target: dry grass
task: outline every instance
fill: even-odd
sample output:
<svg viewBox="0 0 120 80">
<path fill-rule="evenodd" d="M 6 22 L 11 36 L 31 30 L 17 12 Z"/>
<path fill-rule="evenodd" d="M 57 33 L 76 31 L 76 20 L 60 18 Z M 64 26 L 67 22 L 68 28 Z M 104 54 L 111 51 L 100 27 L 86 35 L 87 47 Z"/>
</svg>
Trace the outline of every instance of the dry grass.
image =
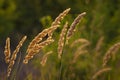
<svg viewBox="0 0 120 80">
<path fill-rule="evenodd" d="M 50 51 L 46 53 L 42 58 L 41 62 L 40 62 L 42 66 L 45 66 L 47 60 L 49 55 L 53 53 L 54 52 Z"/>
<path fill-rule="evenodd" d="M 51 27 L 57 25 L 59 26 L 60 24 L 60 20 L 61 22 L 66 15 L 67 15 L 70 10 L 70 8 L 69 8 L 65 10 L 61 13 L 59 15 L 54 21 L 53 23 L 52 21 Z M 48 36 L 52 36 L 53 31 L 50 31 L 48 35 Z"/>
<path fill-rule="evenodd" d="M 72 44 L 71 46 L 73 46 L 77 43 L 80 42 L 84 43 L 78 47 L 74 54 L 73 61 L 72 60 L 73 63 L 77 62 L 77 58 L 82 54 L 87 53 L 89 52 L 85 49 L 89 44 L 90 46 L 90 42 L 88 40 L 84 39 L 77 39 L 79 40 L 75 40 Z"/>
<path fill-rule="evenodd" d="M 68 27 L 68 22 L 66 22 L 61 32 L 60 37 L 58 43 L 58 58 L 61 59 L 61 57 L 64 45 L 66 32 Z"/>
<path fill-rule="evenodd" d="M 83 54 L 88 53 L 88 51 L 86 50 L 81 50 L 81 48 L 78 48 L 76 52 L 75 51 L 74 56 L 72 62 L 73 63 L 77 62 L 78 57 Z"/>
<path fill-rule="evenodd" d="M 67 9 L 60 14 L 55 20 L 52 24 L 50 28 L 46 29 L 45 29 L 34 38 L 30 43 L 26 52 L 27 54 L 23 62 L 23 63 L 27 64 L 29 60 L 33 58 L 33 56 L 39 52 L 44 46 L 46 46 L 54 41 L 52 38 L 52 33 L 53 35 L 54 30 L 56 30 L 60 24 L 60 22 L 66 15 L 70 10 L 70 8 Z M 46 41 L 41 42 L 41 41 L 48 33 L 48 37 Z"/>
<path fill-rule="evenodd" d="M 66 15 L 67 15 L 70 10 L 70 8 L 68 8 L 58 15 L 58 16 L 53 22 L 49 28 L 45 29 L 36 36 L 34 38 L 29 44 L 26 51 L 26 54 L 23 61 L 24 64 L 27 64 L 29 61 L 31 59 L 37 54 L 45 47 L 49 45 L 54 42 L 53 35 L 54 31 L 59 27 L 61 22 Z M 79 14 L 72 23 L 70 27 L 67 32 L 68 24 L 68 22 L 65 23 L 61 32 L 58 43 L 58 47 L 57 51 L 58 53 L 58 57 L 60 61 L 60 74 L 56 76 L 59 76 L 59 80 L 62 80 L 62 66 L 66 66 L 67 65 L 62 65 L 64 60 L 64 59 L 61 59 L 62 57 L 64 46 L 66 41 L 66 44 L 68 44 L 68 40 L 69 40 L 73 34 L 75 30 L 76 25 L 79 23 L 86 13 L 87 12 L 82 12 L 84 13 Z M 76 45 L 78 46 L 74 54 L 72 54 L 72 59 L 70 58 L 71 59 L 67 60 L 72 62 L 70 62 L 70 65 L 69 62 L 68 63 L 69 66 L 68 67 L 67 66 L 66 72 L 70 73 L 71 75 L 71 71 L 74 72 L 74 65 L 72 64 L 71 63 L 76 63 L 79 60 L 77 60 L 81 54 L 88 53 L 90 53 L 90 50 L 86 48 L 86 47 L 90 45 L 90 44 L 89 40 L 83 38 L 79 38 L 72 42 L 73 43 L 67 46 L 67 47 L 75 49 Z M 25 41 L 27 37 L 25 36 L 24 36 L 14 51 L 12 55 L 11 56 L 10 43 L 10 38 L 8 38 L 6 39 L 6 43 L 4 52 L 5 58 L 6 63 L 8 63 L 7 73 L 7 77 L 9 77 L 13 68 L 15 61 L 17 57 L 17 55 L 20 49 Z M 111 57 L 119 50 L 120 46 L 120 42 L 118 42 L 108 49 L 108 50 L 105 54 L 104 58 L 103 59 L 103 68 L 97 72 L 93 75 L 92 79 L 95 79 L 102 74 L 106 72 L 111 70 L 111 68 L 104 68 Z M 101 37 L 98 41 L 95 48 L 94 47 L 93 52 L 99 52 L 101 50 L 101 46 L 103 42 L 104 38 L 105 37 Z M 49 55 L 53 52 L 51 51 L 47 53 L 42 57 L 42 58 L 40 62 L 41 65 L 44 66 L 45 66 L 47 60 Z M 91 67 L 91 63 L 85 63 L 83 66 L 86 67 L 90 66 Z M 88 58 L 88 56 L 90 57 L 95 59 L 91 59 L 91 61 L 96 59 L 93 55 L 89 54 L 91 55 L 87 55 Z M 95 66 L 93 63 L 92 67 L 97 69 L 98 67 L 98 66 L 96 67 L 96 62 L 95 64 Z M 72 73 L 74 77 L 76 77 L 76 74 L 74 73 Z M 70 68 L 72 70 L 68 71 L 67 71 Z M 80 43 L 80 46 L 77 45 Z M 81 67 L 81 66 L 77 66 L 77 67 Z M 76 72 L 78 72 L 77 70 L 76 68 Z M 85 61 L 89 61 L 89 58 L 88 60 Z M 94 71 L 96 69 L 92 70 Z M 68 53 L 70 52 L 69 50 Z M 94 62 L 95 62 L 97 61 L 93 61 Z M 85 73 L 88 74 L 90 73 Z M 50 74 L 49 75 L 51 78 Z M 70 56 L 71 58 L 71 54 Z M 83 67 L 82 69 L 84 69 Z M 54 74 L 56 74 L 55 72 Z M 66 75 L 68 74 L 64 74 Z M 66 61 L 65 62 L 67 63 Z"/>
<path fill-rule="evenodd" d="M 14 51 L 9 62 L 9 63 L 7 71 L 7 76 L 9 77 L 13 66 L 17 57 L 17 54 L 22 46 L 27 37 L 28 36 L 24 36 L 21 41 L 20 41 L 18 45 Z"/>
<path fill-rule="evenodd" d="M 50 44 L 53 42 L 54 42 L 54 40 L 50 38 L 40 43 L 36 44 L 35 45 L 32 49 L 29 49 L 28 47 L 28 52 L 26 53 L 28 53 L 25 57 L 24 61 L 22 62 L 25 64 L 27 64 L 29 60 L 33 58 L 33 56 L 39 52 L 40 52 L 41 49 Z"/>
<path fill-rule="evenodd" d="M 74 47 L 75 45 L 80 43 L 85 44 L 89 44 L 91 43 L 87 40 L 83 38 L 79 38 L 81 39 L 78 39 L 73 42 L 72 43 L 70 46 L 70 47 Z"/>
<path fill-rule="evenodd" d="M 76 25 L 78 24 L 86 13 L 87 12 L 82 12 L 84 13 L 79 14 L 75 19 L 68 30 L 66 38 L 67 40 L 66 39 L 66 44 L 68 44 L 68 41 L 72 35 L 75 30 Z"/>
<path fill-rule="evenodd" d="M 104 37 L 103 36 L 101 37 L 100 38 L 97 43 L 95 49 L 95 50 L 97 53 L 100 49 L 103 43 Z"/>
<path fill-rule="evenodd" d="M 109 71 L 112 70 L 112 69 L 108 67 L 109 68 L 105 68 L 101 69 L 93 75 L 92 79 L 96 79 L 96 78 L 104 73 Z"/>
<path fill-rule="evenodd" d="M 113 46 L 109 48 L 105 54 L 104 58 L 103 59 L 103 67 L 106 66 L 107 63 L 112 56 L 119 50 L 120 46 L 120 42 L 117 43 L 113 45 Z"/>
<path fill-rule="evenodd" d="M 5 59 L 6 63 L 9 63 L 10 59 L 11 52 L 10 47 L 10 39 L 9 36 L 6 40 L 5 50 L 4 51 Z"/>
</svg>

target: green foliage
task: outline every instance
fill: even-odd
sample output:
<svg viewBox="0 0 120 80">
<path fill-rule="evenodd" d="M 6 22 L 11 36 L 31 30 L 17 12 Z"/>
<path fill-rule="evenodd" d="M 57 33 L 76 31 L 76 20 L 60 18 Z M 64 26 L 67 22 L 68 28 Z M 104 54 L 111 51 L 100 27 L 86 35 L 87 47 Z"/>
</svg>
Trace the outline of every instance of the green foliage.
<svg viewBox="0 0 120 80">
<path fill-rule="evenodd" d="M 15 20 L 17 17 L 16 9 L 16 5 L 14 1 L 12 0 L 13 1 L 9 0 L 0 0 L 0 37 L 3 37 L 9 34 L 14 28 L 15 26 Z M 4 33 L 4 36 L 3 35 Z"/>
</svg>

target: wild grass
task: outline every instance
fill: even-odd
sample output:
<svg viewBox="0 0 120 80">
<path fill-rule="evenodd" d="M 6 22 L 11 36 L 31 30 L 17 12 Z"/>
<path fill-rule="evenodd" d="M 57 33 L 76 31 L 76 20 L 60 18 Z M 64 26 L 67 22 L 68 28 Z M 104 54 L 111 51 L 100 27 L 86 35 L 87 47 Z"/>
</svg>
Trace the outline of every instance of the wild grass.
<svg viewBox="0 0 120 80">
<path fill-rule="evenodd" d="M 104 38 L 103 36 L 98 39 L 98 40 L 95 47 L 93 48 L 91 47 L 92 43 L 90 39 L 83 37 L 79 37 L 80 34 L 79 31 L 78 27 L 80 23 L 80 21 L 84 20 L 84 16 L 90 13 L 84 12 L 78 15 L 73 21 L 69 27 L 69 25 L 68 20 L 64 20 L 65 16 L 67 16 L 69 11 L 70 11 L 70 8 L 68 8 L 58 15 L 58 17 L 52 22 L 50 27 L 46 29 L 45 29 L 36 36 L 33 39 L 29 44 L 26 51 L 23 61 L 24 65 L 29 65 L 29 63 L 37 61 L 36 63 L 35 66 L 39 67 L 38 70 L 40 73 L 40 75 L 35 78 L 35 79 L 40 80 L 94 80 L 92 79 L 101 80 L 99 79 L 106 80 L 112 80 L 112 77 L 108 76 L 110 75 L 106 73 L 106 75 L 101 77 L 100 79 L 96 77 L 98 77 L 107 71 L 113 70 L 111 65 L 107 64 L 112 57 L 113 56 L 116 54 L 120 47 L 120 43 L 118 42 L 113 45 L 108 49 L 106 53 L 102 53 L 102 45 L 104 42 Z M 6 79 L 11 80 L 16 80 L 19 78 L 16 78 L 17 72 L 13 74 L 11 71 L 14 70 L 13 67 L 15 68 L 21 64 L 14 66 L 15 63 L 19 63 L 16 59 L 18 57 L 17 55 L 20 49 L 25 41 L 27 37 L 25 36 L 24 36 L 12 54 L 11 55 L 10 42 L 10 38 L 7 38 L 4 52 L 5 57 L 5 61 L 8 65 L 6 77 Z M 34 76 L 33 76 L 32 72 L 26 76 L 26 79 L 24 80 L 34 80 Z M 60 27 L 61 29 L 62 25 L 63 27 L 59 36 L 58 35 L 55 31 L 56 30 Z M 35 59 L 38 54 L 42 54 L 42 52 L 45 53 L 41 58 L 40 60 L 38 59 L 39 58 Z M 54 33 L 57 34 L 57 36 L 55 37 Z M 59 39 L 59 40 L 55 38 L 60 38 Z M 49 53 L 48 50 L 48 49 L 50 49 Z M 105 54 L 104 56 L 101 54 Z M 64 25 L 61 24 L 65 23 L 64 24 Z M 40 64 L 39 65 L 37 65 L 36 64 Z M 38 66 L 40 65 L 41 64 L 41 66 Z M 110 66 L 108 67 L 105 66 Z M 68 41 L 69 39 L 69 43 Z"/>
<path fill-rule="evenodd" d="M 10 58 L 9 60 L 9 64 L 7 70 L 7 77 L 9 77 L 13 66 L 17 57 L 17 52 L 18 54 L 19 50 L 22 46 L 27 37 L 28 36 L 24 36 L 21 41 L 20 41 L 18 45 L 14 51 L 12 55 L 11 55 L 10 48 L 10 41 L 9 40 L 11 39 L 7 38 L 6 43 L 6 47 L 8 45 L 9 50 L 8 48 L 7 50 L 5 46 L 5 55 L 8 49 L 9 54 L 8 52 L 9 55 L 5 56 L 9 58 Z M 5 58 L 5 60 L 6 60 L 6 59 Z M 11 56 L 11 58 L 10 57 Z"/>
</svg>

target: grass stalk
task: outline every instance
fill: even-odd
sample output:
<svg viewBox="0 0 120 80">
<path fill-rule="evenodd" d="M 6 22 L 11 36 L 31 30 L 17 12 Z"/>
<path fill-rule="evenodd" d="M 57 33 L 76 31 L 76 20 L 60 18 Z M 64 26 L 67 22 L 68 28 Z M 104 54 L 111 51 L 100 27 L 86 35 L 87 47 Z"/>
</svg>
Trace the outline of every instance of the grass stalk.
<svg viewBox="0 0 120 80">
<path fill-rule="evenodd" d="M 58 80 L 62 80 L 62 67 L 63 69 L 62 60 L 63 53 L 62 51 L 61 58 L 59 61 L 59 66 L 60 64 L 59 68 L 59 72 L 58 77 L 59 75 Z"/>
<path fill-rule="evenodd" d="M 10 75 L 7 80 L 17 80 L 17 73 L 19 69 L 20 65 L 19 67 L 21 59 L 21 51 L 18 56 L 19 56 L 17 60 L 16 59 L 16 63 L 12 70 Z"/>
</svg>

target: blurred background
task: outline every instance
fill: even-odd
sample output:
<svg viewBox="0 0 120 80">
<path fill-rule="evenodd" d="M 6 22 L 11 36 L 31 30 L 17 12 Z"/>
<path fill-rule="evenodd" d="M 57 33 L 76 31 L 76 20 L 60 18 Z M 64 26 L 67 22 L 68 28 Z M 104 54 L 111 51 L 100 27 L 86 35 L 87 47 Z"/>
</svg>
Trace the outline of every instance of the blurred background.
<svg viewBox="0 0 120 80">
<path fill-rule="evenodd" d="M 87 13 L 83 20 L 82 21 L 78 26 L 78 32 L 79 34 L 73 39 L 78 38 L 85 38 L 91 42 L 92 43 L 89 49 L 89 53 L 93 54 L 93 49 L 96 45 L 96 44 L 100 37 L 104 37 L 104 41 L 103 45 L 101 49 L 101 60 L 106 51 L 109 47 L 115 43 L 120 41 L 120 0 L 0 0 L 0 76 L 0 80 L 4 80 L 4 78 L 2 78 L 6 73 L 7 64 L 5 64 L 3 50 L 4 52 L 5 41 L 7 37 L 11 37 L 11 50 L 13 51 L 22 37 L 26 34 L 28 36 L 27 41 L 22 50 L 25 52 L 27 46 L 30 41 L 40 32 L 44 29 L 48 27 L 50 27 L 50 25 L 55 18 L 63 11 L 68 8 L 71 8 L 71 10 L 67 16 L 62 22 L 62 25 L 66 20 L 69 22 L 69 26 L 71 24 L 77 15 L 83 12 Z M 55 75 L 57 68 L 56 70 L 52 69 L 53 74 L 51 73 L 52 76 L 48 79 L 44 78 L 40 79 L 41 72 L 40 59 L 41 55 L 38 55 L 36 59 L 31 62 L 31 64 L 27 64 L 30 66 L 24 66 L 24 69 L 23 68 L 22 74 L 27 74 L 27 75 L 20 75 L 26 80 L 55 80 Z M 85 64 L 79 70 L 78 66 L 74 70 L 77 78 L 71 78 L 71 80 L 89 80 L 90 76 L 95 72 L 89 73 L 90 71 L 88 71 L 94 67 L 96 72 L 99 68 L 98 66 L 102 64 L 98 60 L 98 63 L 96 67 L 90 64 L 94 64 L 91 59 L 90 60 L 91 55 L 87 55 L 87 61 L 84 61 Z M 117 75 L 120 73 L 120 69 L 116 69 L 118 71 L 114 70 L 106 77 L 106 73 L 103 80 L 120 80 L 120 77 Z M 116 59 L 114 59 L 112 63 L 110 63 L 111 66 L 115 68 L 112 69 L 119 68 L 120 66 L 120 58 L 119 54 L 116 55 L 118 55 Z M 53 54 L 49 60 L 48 65 L 55 60 L 54 64 L 50 64 L 53 65 L 55 66 L 51 68 L 56 68 L 56 66 L 58 66 L 56 59 L 54 58 L 57 57 Z M 43 52 L 47 52 L 47 51 L 51 50 L 55 51 L 55 55 L 57 53 L 56 50 L 56 46 L 54 43 L 51 48 L 47 47 Z M 56 30 L 54 38 L 56 39 L 56 44 L 57 44 L 57 39 L 62 28 L 61 26 L 60 28 Z M 46 71 L 50 69 L 46 65 L 46 67 L 41 70 L 44 70 L 44 76 L 48 76 L 49 73 Z M 67 51 L 68 54 L 70 51 L 67 46 L 68 53 Z M 75 65 L 80 65 L 83 64 L 83 62 L 81 63 Z M 29 71 L 30 68 L 33 68 L 33 70 Z M 82 59 L 86 58 L 82 56 Z M 87 62 L 91 60 L 91 63 Z M 27 69 L 28 71 L 23 70 Z M 74 47 L 73 50 L 75 49 Z M 88 67 L 91 66 L 93 67 Z M 31 72 L 28 74 L 27 73 Z"/>
</svg>

